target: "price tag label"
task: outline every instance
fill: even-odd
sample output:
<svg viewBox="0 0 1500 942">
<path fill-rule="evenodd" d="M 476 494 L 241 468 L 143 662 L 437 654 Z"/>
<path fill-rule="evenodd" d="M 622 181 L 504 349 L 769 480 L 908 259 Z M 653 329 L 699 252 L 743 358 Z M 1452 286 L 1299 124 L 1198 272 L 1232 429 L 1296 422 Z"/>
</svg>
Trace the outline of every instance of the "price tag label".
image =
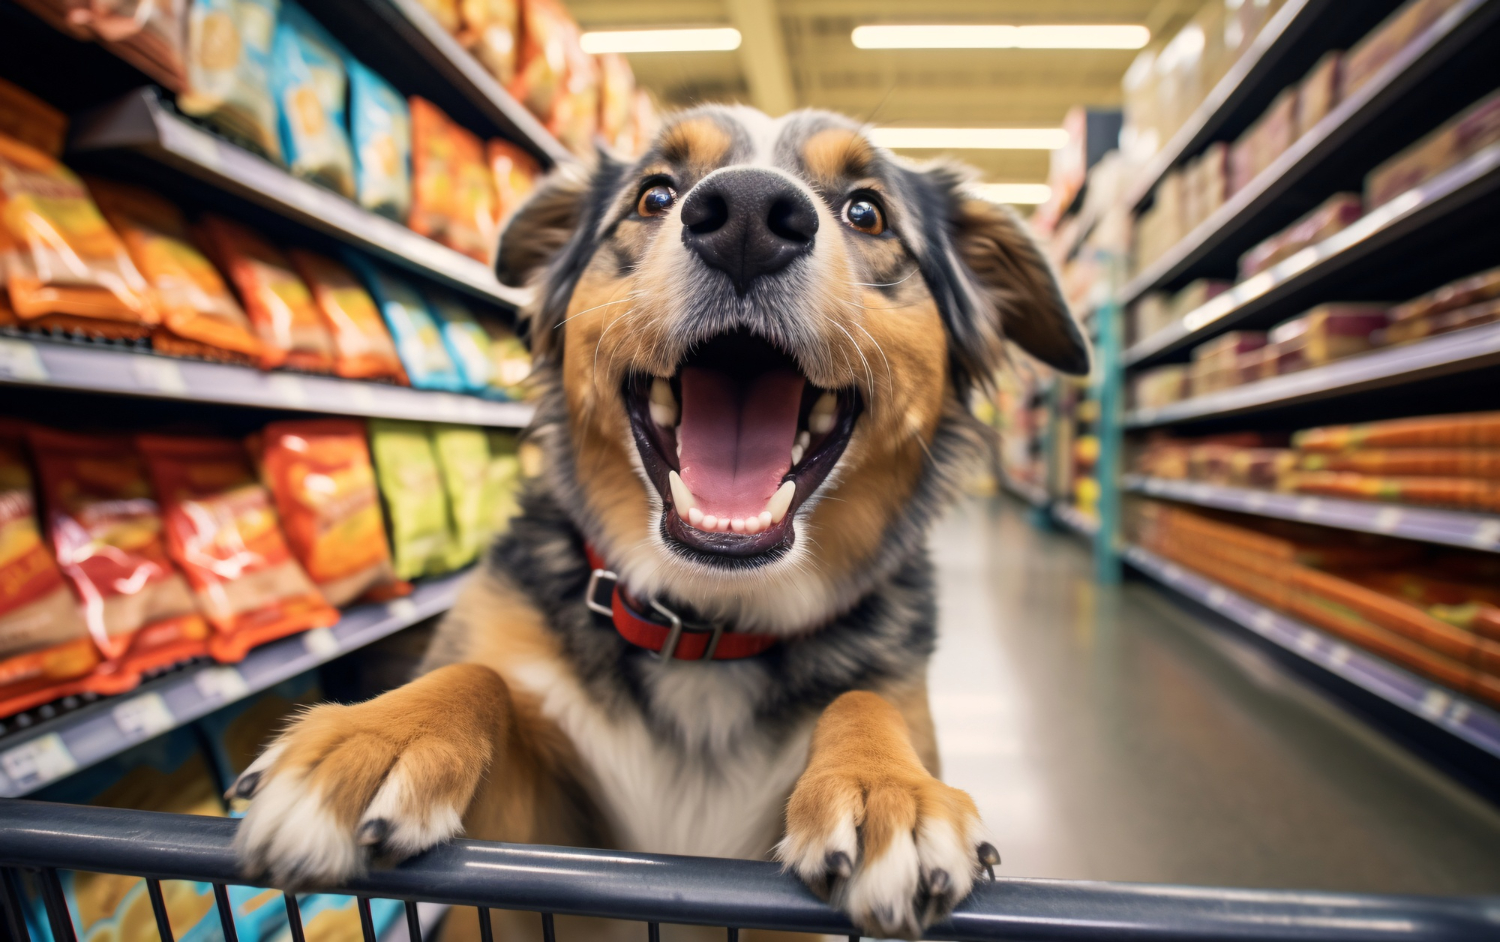
<svg viewBox="0 0 1500 942">
<path fill-rule="evenodd" d="M 271 391 L 277 398 L 287 405 L 299 407 L 305 406 L 307 401 L 306 389 L 300 377 L 282 373 L 272 373 L 268 380 Z"/>
<path fill-rule="evenodd" d="M 1438 717 L 1443 715 L 1452 701 L 1451 697 L 1445 692 L 1435 688 L 1429 688 L 1423 697 L 1420 707 L 1423 713 L 1433 717 Z"/>
<path fill-rule="evenodd" d="M 393 618 L 405 621 L 409 621 L 417 618 L 418 610 L 414 602 L 408 598 L 399 598 L 387 603 L 387 614 Z"/>
<path fill-rule="evenodd" d="M 173 728 L 175 720 L 160 694 L 150 693 L 133 697 L 115 706 L 112 711 L 116 725 L 128 738 L 141 739 L 149 738 Z"/>
<path fill-rule="evenodd" d="M 1475 546 L 1485 548 L 1493 548 L 1500 545 L 1500 520 L 1485 520 L 1475 528 L 1471 541 Z"/>
<path fill-rule="evenodd" d="M 338 653 L 341 647 L 337 639 L 328 628 L 316 628 L 306 632 L 303 636 L 304 646 L 309 653 L 321 657 L 327 657 Z"/>
<path fill-rule="evenodd" d="M 24 787 L 31 787 L 58 779 L 76 770 L 78 765 L 59 735 L 53 732 L 11 748 L 0 754 L 0 767 L 11 781 Z"/>
<path fill-rule="evenodd" d="M 1254 491 L 1246 496 L 1244 504 L 1247 509 L 1258 511 L 1264 507 L 1267 499 L 1264 493 L 1258 491 Z"/>
<path fill-rule="evenodd" d="M 1351 651 L 1349 647 L 1343 644 L 1335 644 L 1331 651 L 1329 659 L 1335 666 L 1341 666 L 1348 662 L 1351 655 Z"/>
<path fill-rule="evenodd" d="M 1275 616 L 1268 610 L 1262 609 L 1257 611 L 1252 621 L 1256 630 L 1263 633 L 1268 633 L 1274 629 L 1275 625 Z"/>
<path fill-rule="evenodd" d="M 231 702 L 242 698 L 250 693 L 248 685 L 238 670 L 232 667 L 225 666 L 207 668 L 200 671 L 195 678 L 195 685 L 202 696 L 207 700 L 222 703 Z"/>
<path fill-rule="evenodd" d="M 433 403 L 436 414 L 444 418 L 456 418 L 459 414 L 459 409 L 457 397 L 444 393 L 436 393 Z"/>
<path fill-rule="evenodd" d="M 1318 635 L 1314 632 L 1310 630 L 1305 630 L 1300 633 L 1297 642 L 1298 647 L 1305 652 L 1310 652 L 1316 649 L 1319 639 Z"/>
<path fill-rule="evenodd" d="M 143 389 L 173 395 L 185 395 L 188 390 L 179 365 L 174 361 L 160 357 L 145 355 L 137 355 L 133 358 L 132 369 L 137 382 Z"/>
<path fill-rule="evenodd" d="M 1296 516 L 1301 519 L 1307 519 L 1316 515 L 1319 511 L 1321 504 L 1319 499 L 1311 497 L 1307 497 L 1298 501 L 1295 510 Z"/>
<path fill-rule="evenodd" d="M 9 338 L 0 338 L 0 375 L 10 379 L 34 382 L 43 382 L 50 378 L 34 344 L 29 341 Z"/>
<path fill-rule="evenodd" d="M 350 383 L 347 388 L 348 396 L 351 407 L 367 412 L 373 412 L 377 406 L 375 394 L 368 385 L 361 383 Z"/>
<path fill-rule="evenodd" d="M 1382 509 L 1375 515 L 1374 526 L 1377 531 L 1383 533 L 1393 533 L 1401 523 L 1403 515 L 1400 509 L 1392 507 L 1387 507 Z"/>
<path fill-rule="evenodd" d="M 1227 592 L 1222 588 L 1216 586 L 1210 590 L 1207 596 L 1208 604 L 1212 607 L 1217 608 L 1223 605 L 1227 599 Z"/>
</svg>

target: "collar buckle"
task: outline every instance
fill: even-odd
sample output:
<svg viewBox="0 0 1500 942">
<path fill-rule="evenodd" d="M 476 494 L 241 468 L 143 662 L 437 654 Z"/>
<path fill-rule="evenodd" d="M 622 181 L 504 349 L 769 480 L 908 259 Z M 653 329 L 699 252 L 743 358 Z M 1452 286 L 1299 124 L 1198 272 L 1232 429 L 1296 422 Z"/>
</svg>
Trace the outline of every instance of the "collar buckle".
<svg viewBox="0 0 1500 942">
<path fill-rule="evenodd" d="M 711 630 L 712 634 L 699 660 L 712 661 L 725 629 L 724 623 L 715 623 L 711 628 L 687 627 L 681 616 L 655 599 L 650 599 L 650 605 L 653 611 L 665 621 L 669 634 L 659 651 L 650 651 L 651 655 L 660 660 L 668 661 L 673 660 L 685 629 L 697 633 Z M 614 610 L 612 606 L 615 593 L 619 591 L 619 577 L 617 573 L 603 568 L 595 568 L 591 572 L 585 595 L 585 603 L 590 611 L 614 619 Z M 608 585 L 604 600 L 600 601 L 600 587 L 607 581 Z"/>
</svg>

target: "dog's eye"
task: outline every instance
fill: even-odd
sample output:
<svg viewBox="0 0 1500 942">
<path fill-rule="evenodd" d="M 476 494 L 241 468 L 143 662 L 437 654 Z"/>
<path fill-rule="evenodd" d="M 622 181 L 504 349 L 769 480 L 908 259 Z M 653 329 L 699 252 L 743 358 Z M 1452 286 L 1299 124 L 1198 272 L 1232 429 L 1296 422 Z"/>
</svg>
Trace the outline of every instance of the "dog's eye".
<svg viewBox="0 0 1500 942">
<path fill-rule="evenodd" d="M 647 189 L 642 193 L 638 201 L 637 210 L 640 215 L 646 217 L 659 216 L 668 212 L 677 199 L 677 194 L 671 187 L 664 184 L 658 184 Z"/>
<path fill-rule="evenodd" d="M 885 229 L 884 214 L 877 203 L 867 198 L 851 198 L 845 205 L 842 215 L 845 222 L 855 229 L 870 235 L 880 235 Z"/>
</svg>

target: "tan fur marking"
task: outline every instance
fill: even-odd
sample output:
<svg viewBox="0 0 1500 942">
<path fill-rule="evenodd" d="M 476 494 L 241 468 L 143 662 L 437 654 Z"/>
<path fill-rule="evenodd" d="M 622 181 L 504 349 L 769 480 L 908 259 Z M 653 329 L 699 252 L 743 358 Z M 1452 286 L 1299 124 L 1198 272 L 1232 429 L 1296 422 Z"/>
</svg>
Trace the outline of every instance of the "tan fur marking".
<svg viewBox="0 0 1500 942">
<path fill-rule="evenodd" d="M 843 177 L 864 175 L 873 163 L 874 153 L 869 143 L 861 133 L 845 129 L 828 129 L 813 135 L 803 146 L 802 155 L 809 174 L 818 180 L 833 180 Z"/>
<path fill-rule="evenodd" d="M 668 161 L 696 167 L 715 166 L 724 160 L 732 144 L 732 139 L 717 122 L 707 118 L 694 118 L 677 123 L 666 130 L 660 141 L 661 152 Z"/>
</svg>

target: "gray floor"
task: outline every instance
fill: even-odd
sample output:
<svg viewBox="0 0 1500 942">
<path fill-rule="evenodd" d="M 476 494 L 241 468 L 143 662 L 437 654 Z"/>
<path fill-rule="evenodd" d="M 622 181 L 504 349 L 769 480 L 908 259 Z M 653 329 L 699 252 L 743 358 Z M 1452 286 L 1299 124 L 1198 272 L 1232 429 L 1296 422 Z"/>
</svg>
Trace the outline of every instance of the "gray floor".
<svg viewBox="0 0 1500 942">
<path fill-rule="evenodd" d="M 1390 892 L 1463 893 L 1500 891 L 1500 812 L 1446 779 L 1249 646 L 1201 623 L 1143 581 L 1106 591 L 1088 581 L 1088 554 L 1074 537 L 1032 529 L 1015 503 L 970 502 L 941 523 L 931 542 L 939 571 L 942 630 L 930 682 L 946 778 L 974 795 L 1004 857 L 1003 873 L 1021 876 Z"/>
</svg>

